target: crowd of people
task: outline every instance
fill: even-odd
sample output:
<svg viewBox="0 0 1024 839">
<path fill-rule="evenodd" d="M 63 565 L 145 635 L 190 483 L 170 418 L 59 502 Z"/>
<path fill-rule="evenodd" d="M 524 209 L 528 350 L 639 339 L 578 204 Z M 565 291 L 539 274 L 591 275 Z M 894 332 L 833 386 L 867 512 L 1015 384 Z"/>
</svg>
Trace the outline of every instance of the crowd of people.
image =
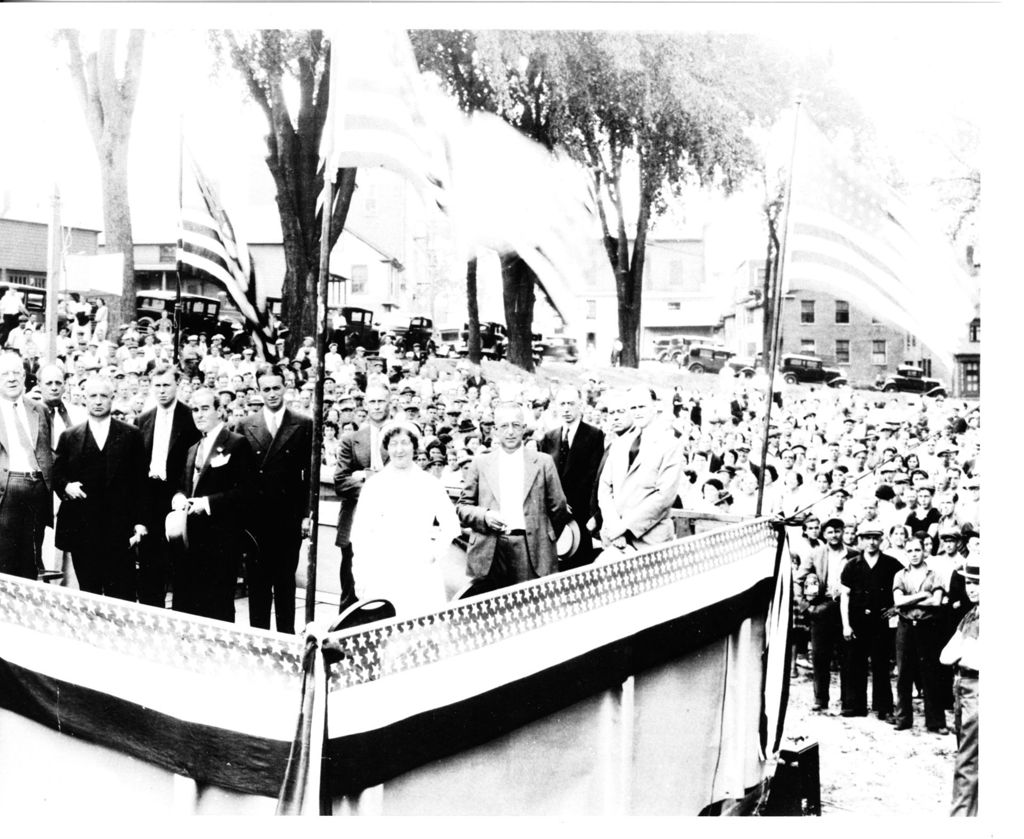
<svg viewBox="0 0 1024 839">
<path fill-rule="evenodd" d="M 369 598 L 388 598 L 401 616 L 432 611 L 447 601 L 439 557 L 461 538 L 473 592 L 486 591 L 643 550 L 676 538 L 676 510 L 723 521 L 760 513 L 784 518 L 790 527 L 798 621 L 798 662 L 809 652 L 816 711 L 829 712 L 833 663 L 840 664 L 840 714 L 863 717 L 869 711 L 903 731 L 913 726 L 915 691 L 923 700 L 925 728 L 943 734 L 956 695 L 958 735 L 973 712 L 976 767 L 977 651 L 964 638 L 976 640 L 980 533 L 980 410 L 964 401 L 903 395 L 892 398 L 853 389 L 784 388 L 765 427 L 763 382 L 722 376 L 711 389 L 607 387 L 598 375 L 545 385 L 504 365 L 490 381 L 477 366 L 419 349 L 374 358 L 360 348 L 345 355 L 332 343 L 324 357 L 322 481 L 332 485 L 340 504 L 336 541 L 341 553 L 340 611 Z M 187 335 L 176 366 L 168 332 L 127 325 L 112 337 L 96 320 L 63 328 L 54 360 L 6 337 L 0 364 L 0 571 L 33 578 L 53 570 L 56 556 L 83 590 L 165 607 L 204 616 L 233 621 L 236 577 L 245 576 L 251 625 L 295 631 L 295 575 L 309 500 L 316 350 L 311 338 L 272 366 L 260 361 L 247 337 Z M 976 808 L 976 777 L 966 765 L 964 779 L 963 812 Z M 42 550 L 51 527 L 56 554 Z"/>
</svg>

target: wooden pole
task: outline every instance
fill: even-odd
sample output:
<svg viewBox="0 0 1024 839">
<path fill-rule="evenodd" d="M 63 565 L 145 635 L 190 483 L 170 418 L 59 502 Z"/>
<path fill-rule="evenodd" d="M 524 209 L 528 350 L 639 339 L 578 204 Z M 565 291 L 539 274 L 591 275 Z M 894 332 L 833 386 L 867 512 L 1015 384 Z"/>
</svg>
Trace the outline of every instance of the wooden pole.
<svg viewBox="0 0 1024 839">
<path fill-rule="evenodd" d="M 798 98 L 795 107 L 792 148 L 785 197 L 785 217 L 777 262 L 778 268 L 776 274 L 771 304 L 773 311 L 772 334 L 772 346 L 765 349 L 766 358 L 769 362 L 768 374 L 769 378 L 768 388 L 766 392 L 766 402 L 762 441 L 756 510 L 756 515 L 761 516 L 762 510 L 771 414 L 774 398 L 774 384 L 778 361 L 779 342 L 781 333 L 779 321 L 781 317 L 782 297 L 786 245 L 790 219 L 790 210 L 792 199 L 793 170 L 795 163 L 798 125 L 800 116 L 800 100 Z"/>
<path fill-rule="evenodd" d="M 328 282 L 331 226 L 334 192 L 333 173 L 325 171 L 321 229 L 320 258 L 317 279 L 317 305 L 316 336 L 317 360 L 313 407 L 313 433 L 309 481 L 309 547 L 307 559 L 305 610 L 305 621 L 307 625 L 313 621 L 315 614 L 315 604 L 318 540 L 321 453 L 323 436 L 323 403 L 326 343 L 328 328 Z"/>
<path fill-rule="evenodd" d="M 179 217 L 178 237 L 176 255 L 176 294 L 174 312 L 173 365 L 178 367 L 181 341 L 181 325 L 182 317 L 181 306 L 182 284 L 181 276 L 182 268 L 181 256 L 183 245 L 182 237 L 183 233 L 183 157 L 184 151 L 183 128 L 183 113 L 179 113 L 178 193 Z"/>
<path fill-rule="evenodd" d="M 57 355 L 57 296 L 63 271 L 64 255 L 63 251 L 64 243 L 61 220 L 59 188 L 55 182 L 52 197 L 52 213 L 48 236 L 48 259 L 47 290 L 45 312 L 45 328 L 47 332 L 46 362 L 51 363 L 55 362 Z"/>
</svg>

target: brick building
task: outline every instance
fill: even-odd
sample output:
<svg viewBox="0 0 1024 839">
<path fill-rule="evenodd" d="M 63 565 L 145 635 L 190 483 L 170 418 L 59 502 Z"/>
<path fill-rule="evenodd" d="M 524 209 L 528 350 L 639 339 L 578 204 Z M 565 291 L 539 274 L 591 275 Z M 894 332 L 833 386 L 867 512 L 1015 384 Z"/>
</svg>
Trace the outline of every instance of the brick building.
<svg viewBox="0 0 1024 839">
<path fill-rule="evenodd" d="M 852 385 L 871 385 L 906 363 L 920 366 L 927 374 L 949 383 L 952 374 L 941 362 L 932 359 L 928 350 L 916 337 L 905 330 L 871 315 L 847 301 L 820 291 L 791 290 L 783 300 L 780 322 L 780 345 L 782 353 L 804 353 L 819 356 L 829 365 L 834 365 L 844 370 Z M 733 308 L 723 318 L 723 343 L 741 355 L 751 356 L 762 349 L 764 262 L 750 259 L 737 270 Z"/>
</svg>

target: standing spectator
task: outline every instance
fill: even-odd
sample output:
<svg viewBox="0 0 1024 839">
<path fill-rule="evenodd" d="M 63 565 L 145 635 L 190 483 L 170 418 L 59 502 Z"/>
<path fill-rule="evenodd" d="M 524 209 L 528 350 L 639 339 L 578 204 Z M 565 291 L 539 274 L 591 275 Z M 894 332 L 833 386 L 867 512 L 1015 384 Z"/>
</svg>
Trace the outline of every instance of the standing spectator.
<svg viewBox="0 0 1024 839">
<path fill-rule="evenodd" d="M 468 467 L 457 510 L 460 520 L 473 531 L 467 554 L 467 570 L 490 590 L 553 574 L 557 569 L 556 534 L 571 519 L 553 460 L 548 455 L 526 449 L 523 445 L 526 423 L 521 405 L 503 402 L 495 411 L 496 434 L 500 447 L 489 453 L 476 456 Z"/>
<path fill-rule="evenodd" d="M 841 616 L 846 647 L 842 672 L 842 693 L 847 703 L 842 712 L 843 716 L 865 716 L 867 712 L 867 683 L 869 660 L 872 686 L 872 710 L 882 721 L 893 722 L 893 696 L 889 678 L 893 639 L 886 612 L 893 606 L 893 580 L 902 567 L 896 559 L 881 552 L 882 529 L 876 524 L 864 521 L 856 530 L 862 552 L 860 556 L 848 561 L 841 573 Z"/>
<path fill-rule="evenodd" d="M 75 574 L 82 590 L 132 601 L 136 600 L 136 579 L 135 558 L 131 550 L 147 533 L 145 524 L 148 520 L 144 487 L 145 466 L 142 435 L 136 427 L 111 417 L 113 390 L 109 380 L 94 375 L 85 383 L 85 398 L 89 416 L 87 421 L 61 433 L 54 462 L 54 488 L 61 499 L 55 534 L 56 547 L 71 552 Z"/>
<path fill-rule="evenodd" d="M 675 539 L 675 530 L 669 513 L 677 497 L 683 460 L 682 446 L 670 429 L 658 427 L 655 421 L 657 413 L 653 392 L 649 388 L 635 387 L 627 392 L 627 406 L 633 418 L 633 430 L 613 441 L 599 484 L 598 500 L 603 523 L 601 535 L 606 550 L 633 551 Z"/>
<path fill-rule="evenodd" d="M 139 549 L 138 598 L 141 603 L 164 608 L 171 567 L 170 545 L 163 536 L 164 520 L 172 508 L 172 500 L 185 465 L 188 451 L 201 435 L 194 422 L 191 410 L 178 397 L 180 373 L 177 369 L 168 367 L 154 374 L 150 383 L 157 403 L 153 408 L 141 414 L 137 423 L 142 435 L 147 478 L 145 484 L 149 517 L 146 527 L 153 536 L 144 540 Z"/>
<path fill-rule="evenodd" d="M 367 423 L 356 431 L 343 437 L 338 447 L 338 463 L 334 478 L 336 492 L 341 500 L 336 541 L 341 551 L 340 581 L 341 587 L 339 611 L 343 611 L 356 600 L 352 564 L 351 525 L 361 490 L 369 476 L 381 470 L 387 462 L 388 455 L 382 449 L 382 429 L 390 415 L 391 392 L 385 385 L 375 384 L 367 388 L 364 401 L 367 409 Z"/>
<path fill-rule="evenodd" d="M 93 335 L 97 341 L 101 341 L 106 340 L 109 328 L 109 308 L 102 297 L 95 298 L 94 327 Z"/>
<path fill-rule="evenodd" d="M 34 580 L 42 567 L 41 550 L 45 529 L 53 520 L 52 484 L 53 454 L 49 414 L 43 406 L 25 398 L 25 368 L 21 358 L 13 352 L 1 352 L 0 357 L 0 571 Z"/>
<path fill-rule="evenodd" d="M 555 394 L 555 410 L 562 421 L 561 427 L 550 430 L 541 439 L 538 449 L 554 459 L 559 478 L 573 518 L 580 528 L 580 542 L 577 552 L 570 562 L 563 564 L 563 568 L 577 567 L 590 563 L 593 558 L 592 538 L 586 524 L 594 514 L 593 499 L 597 481 L 597 472 L 604 449 L 604 432 L 582 420 L 582 396 L 577 388 L 564 386 Z"/>
<path fill-rule="evenodd" d="M 980 556 L 972 556 L 971 562 L 964 570 L 967 595 L 973 606 L 960 622 L 955 633 L 939 655 L 943 664 L 956 667 L 955 692 L 955 724 L 958 746 L 954 770 L 951 816 L 977 816 L 978 798 L 979 719 L 978 715 L 980 655 L 979 642 L 980 616 Z"/>
<path fill-rule="evenodd" d="M 0 349 L 6 347 L 8 338 L 11 331 L 19 325 L 19 315 L 28 315 L 21 294 L 12 287 L 7 287 L 5 292 L 0 299 L 0 315 L 3 319 L 0 323 Z"/>
<path fill-rule="evenodd" d="M 244 527 L 256 479 L 257 469 L 252 451 L 244 437 L 230 432 L 217 412 L 215 394 L 207 388 L 200 388 L 191 395 L 191 408 L 196 425 L 202 436 L 189 450 L 172 504 L 175 510 L 183 510 L 187 517 L 187 545 L 176 557 L 173 584 L 174 592 L 172 609 L 229 622 L 234 622 L 234 591 L 244 543 Z"/>
<path fill-rule="evenodd" d="M 284 384 L 279 371 L 271 369 L 259 374 L 257 382 L 264 405 L 263 410 L 240 421 L 233 429 L 245 437 L 254 453 L 258 467 L 255 501 L 249 526 L 259 546 L 247 570 L 249 593 L 249 618 L 251 626 L 269 629 L 271 604 L 273 600 L 277 631 L 289 634 L 295 633 L 295 578 L 302 538 L 302 522 L 309 514 L 309 475 L 312 441 L 312 419 L 283 406 Z"/>
<path fill-rule="evenodd" d="M 857 555 L 842 542 L 844 523 L 841 519 L 834 518 L 826 521 L 821 529 L 824 544 L 820 550 L 807 553 L 793 579 L 799 585 L 813 574 L 820 581 L 821 595 L 824 599 L 809 616 L 811 654 L 814 682 L 814 704 L 811 711 L 824 712 L 829 708 L 832 658 L 842 634 L 843 624 L 840 614 L 841 590 L 841 574 L 848 561 Z"/>
<path fill-rule="evenodd" d="M 913 687 L 916 678 L 921 686 L 924 694 L 925 723 L 928 731 L 947 735 L 943 706 L 939 694 L 938 670 L 941 632 L 939 612 L 944 592 L 942 584 L 925 562 L 924 537 L 915 536 L 906 544 L 909 566 L 896 574 L 893 584 L 894 611 L 899 615 L 896 634 L 897 696 L 896 730 L 910 730 L 913 726 Z"/>
<path fill-rule="evenodd" d="M 927 543 L 929 555 L 934 554 L 938 546 L 938 522 L 941 514 L 932 504 L 935 490 L 934 485 L 929 482 L 921 482 L 916 488 L 916 508 L 907 516 L 906 523 L 913 533 L 923 532 L 928 536 L 929 542 Z"/>
<path fill-rule="evenodd" d="M 394 421 L 384 427 L 381 443 L 390 456 L 387 465 L 365 483 L 352 525 L 352 543 L 354 551 L 354 574 L 360 599 L 382 597 L 391 601 L 400 616 L 421 614 L 442 608 L 446 601 L 444 577 L 438 559 L 460 531 L 458 515 L 442 484 L 431 474 L 416 467 L 414 457 L 420 446 L 420 434 L 415 425 L 405 421 Z"/>
</svg>

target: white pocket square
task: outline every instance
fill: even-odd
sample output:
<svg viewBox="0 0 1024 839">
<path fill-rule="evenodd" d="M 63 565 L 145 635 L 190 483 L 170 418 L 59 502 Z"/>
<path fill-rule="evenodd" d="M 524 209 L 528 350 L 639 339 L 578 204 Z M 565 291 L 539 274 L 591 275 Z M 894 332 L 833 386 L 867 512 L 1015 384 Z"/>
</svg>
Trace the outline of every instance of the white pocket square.
<svg viewBox="0 0 1024 839">
<path fill-rule="evenodd" d="M 214 455 L 210 460 L 210 468 L 216 468 L 221 467 L 229 462 L 231 455 L 229 454 Z"/>
</svg>

